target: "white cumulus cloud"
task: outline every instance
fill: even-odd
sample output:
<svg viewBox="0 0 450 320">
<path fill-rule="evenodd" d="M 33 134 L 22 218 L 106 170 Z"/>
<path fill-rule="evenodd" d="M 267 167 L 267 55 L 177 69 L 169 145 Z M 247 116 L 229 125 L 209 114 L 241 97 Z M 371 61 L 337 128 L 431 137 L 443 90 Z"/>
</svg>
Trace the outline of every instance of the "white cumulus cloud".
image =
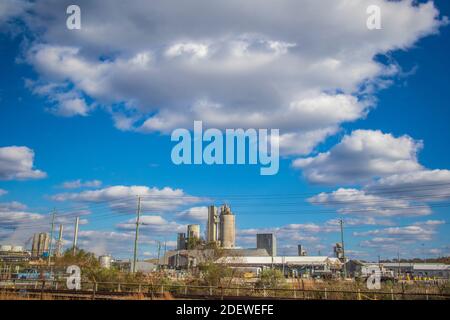
<svg viewBox="0 0 450 320">
<path fill-rule="evenodd" d="M 355 130 L 351 134 L 344 137 L 341 142 L 336 145 L 328 151 L 312 157 L 296 159 L 293 163 L 294 167 L 302 169 L 303 173 L 307 180 L 316 183 L 327 183 L 331 184 L 338 183 L 351 184 L 361 182 L 367 182 L 377 178 L 384 177 L 395 174 L 413 172 L 421 170 L 422 166 L 417 162 L 417 153 L 422 147 L 422 142 L 413 140 L 412 138 L 406 135 L 399 137 L 383 133 L 377 130 Z"/>
<path fill-rule="evenodd" d="M 139 186 L 126 186 L 118 185 L 96 190 L 90 190 L 79 192 L 54 194 L 51 198 L 56 201 L 71 201 L 91 203 L 108 202 L 110 207 L 117 211 L 124 211 L 129 212 L 136 209 L 137 205 L 138 196 L 141 197 L 141 209 L 148 212 L 167 211 L 174 210 L 184 205 L 187 205 L 202 201 L 201 198 L 187 194 L 183 190 L 166 187 L 159 189 L 155 187 Z"/>
<path fill-rule="evenodd" d="M 195 0 L 184 3 L 172 0 L 139 1 L 77 2 L 84 14 L 82 29 L 71 33 L 61 26 L 65 25 L 67 1 L 46 0 L 31 3 L 32 10 L 18 15 L 36 38 L 25 50 L 25 59 L 39 74 L 34 91 L 47 97 L 54 105 L 49 108 L 53 113 L 65 116 L 86 115 L 97 105 L 103 105 L 117 122 L 115 127 L 125 130 L 167 133 L 178 127 L 191 127 L 194 120 L 202 120 L 207 127 L 232 128 L 281 128 L 281 151 L 285 154 L 307 155 L 323 140 L 338 131 L 342 123 L 364 118 L 375 103 L 374 90 L 385 87 L 402 69 L 395 63 L 380 63 L 375 57 L 400 49 L 407 50 L 423 37 L 437 32 L 445 22 L 432 2 L 418 4 L 411 0 L 400 1 L 368 0 L 355 1 L 337 0 L 314 1 L 308 0 L 247 1 L 227 0 L 219 1 Z M 366 8 L 370 5 L 379 5 L 383 13 L 383 29 L 374 31 L 368 30 Z M 49 85 L 53 88 L 47 92 L 38 89 Z M 88 97 L 96 102 L 92 106 L 85 103 Z"/>
<path fill-rule="evenodd" d="M 34 157 L 35 155 L 33 150 L 27 147 L 23 146 L 10 146 L 6 147 L 0 147 L 0 180 L 17 180 L 38 179 L 46 177 L 46 173 L 40 170 L 34 169 Z"/>
</svg>

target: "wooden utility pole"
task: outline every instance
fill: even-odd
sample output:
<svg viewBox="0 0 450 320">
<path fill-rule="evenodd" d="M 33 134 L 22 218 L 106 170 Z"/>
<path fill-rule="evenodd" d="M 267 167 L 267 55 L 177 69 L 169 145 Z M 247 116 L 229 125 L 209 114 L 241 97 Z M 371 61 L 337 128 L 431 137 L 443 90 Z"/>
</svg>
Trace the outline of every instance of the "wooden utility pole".
<svg viewBox="0 0 450 320">
<path fill-rule="evenodd" d="M 140 195 L 139 197 L 138 195 L 137 211 L 136 228 L 135 235 L 134 248 L 133 265 L 132 272 L 135 273 L 136 271 L 137 256 L 138 246 L 139 227 L 140 221 L 141 201 Z"/>
</svg>

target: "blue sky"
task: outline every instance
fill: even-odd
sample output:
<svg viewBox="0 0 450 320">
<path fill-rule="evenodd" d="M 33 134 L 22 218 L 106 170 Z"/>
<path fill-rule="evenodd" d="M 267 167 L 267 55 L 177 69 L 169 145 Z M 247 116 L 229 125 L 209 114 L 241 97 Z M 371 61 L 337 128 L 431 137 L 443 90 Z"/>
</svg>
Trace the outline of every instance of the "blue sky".
<svg viewBox="0 0 450 320">
<path fill-rule="evenodd" d="M 199 0 L 182 13 L 183 19 L 174 20 L 175 2 L 153 4 L 161 15 L 141 14 L 144 3 L 135 0 L 126 10 L 116 2 L 79 3 L 82 14 L 82 30 L 66 30 L 65 2 L 43 2 L 7 1 L 0 9 L 0 191 L 0 243 L 24 244 L 35 231 L 49 231 L 50 210 L 56 208 L 66 229 L 66 247 L 70 246 L 71 229 L 75 215 L 82 214 L 81 245 L 99 254 L 108 253 L 127 258 L 132 252 L 134 209 L 137 192 L 144 196 L 141 257 L 155 256 L 157 240 L 168 241 L 169 248 L 187 223 L 204 223 L 204 205 L 228 203 L 237 216 L 238 246 L 255 247 L 255 232 L 269 231 L 277 233 L 281 254 L 296 254 L 295 244 L 303 243 L 311 254 L 332 254 L 332 244 L 340 240 L 335 218 L 346 221 L 346 248 L 350 256 L 364 258 L 404 256 L 437 256 L 449 254 L 448 202 L 450 181 L 449 118 L 449 28 L 445 16 L 450 15 L 450 5 L 445 1 L 424 2 L 419 6 L 406 2 L 371 1 L 381 6 L 383 30 L 365 30 L 365 3 L 341 10 L 330 2 L 321 5 L 304 2 L 302 7 L 288 0 L 252 10 L 253 1 L 248 1 L 249 10 L 256 18 L 246 20 L 246 9 L 231 22 L 235 2 L 224 3 L 221 11 Z M 276 176 L 260 176 L 259 166 L 243 165 L 205 166 L 172 164 L 170 133 L 174 128 L 192 128 L 193 120 L 202 120 L 212 128 L 279 128 L 282 135 L 280 171 Z M 394 19 L 394 11 L 405 19 Z M 208 30 L 203 25 L 215 22 Z M 261 22 L 271 20 L 270 27 Z"/>
</svg>

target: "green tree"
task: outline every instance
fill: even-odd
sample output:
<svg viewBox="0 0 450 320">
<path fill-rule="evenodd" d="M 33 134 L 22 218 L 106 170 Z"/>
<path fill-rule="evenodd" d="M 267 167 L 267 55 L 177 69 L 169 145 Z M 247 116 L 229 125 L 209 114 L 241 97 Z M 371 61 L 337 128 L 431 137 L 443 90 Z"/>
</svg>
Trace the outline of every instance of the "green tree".
<svg viewBox="0 0 450 320">
<path fill-rule="evenodd" d="M 99 262 L 94 253 L 89 252 L 79 248 L 74 256 L 71 249 L 67 249 L 62 256 L 55 259 L 55 266 L 63 266 L 76 265 L 83 269 L 86 268 L 96 268 L 100 267 Z"/>
<path fill-rule="evenodd" d="M 285 282 L 285 279 L 282 272 L 280 270 L 274 269 L 264 269 L 261 273 L 259 281 L 256 283 L 257 287 L 274 288 L 278 288 L 282 286 Z"/>
</svg>

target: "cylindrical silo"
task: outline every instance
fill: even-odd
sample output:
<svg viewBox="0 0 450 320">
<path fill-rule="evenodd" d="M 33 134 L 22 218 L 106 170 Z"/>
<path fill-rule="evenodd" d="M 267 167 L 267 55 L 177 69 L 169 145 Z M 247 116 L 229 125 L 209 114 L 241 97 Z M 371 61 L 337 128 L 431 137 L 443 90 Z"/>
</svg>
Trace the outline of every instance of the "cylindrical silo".
<svg viewBox="0 0 450 320">
<path fill-rule="evenodd" d="M 191 238 L 200 239 L 200 225 L 196 224 L 190 224 L 192 225 L 188 225 L 187 231 L 188 235 L 188 239 L 193 239 Z"/>
<path fill-rule="evenodd" d="M 221 209 L 220 220 L 220 234 L 221 246 L 225 248 L 231 248 L 235 247 L 235 217 L 232 213 L 230 209 L 227 205 L 223 205 Z"/>
<path fill-rule="evenodd" d="M 32 244 L 32 257 L 38 257 L 39 255 L 39 233 L 35 233 L 33 237 Z"/>
<path fill-rule="evenodd" d="M 0 247 L 0 251 L 5 252 L 10 252 L 12 250 L 12 246 L 10 245 L 1 245 Z"/>
<path fill-rule="evenodd" d="M 11 251 L 16 253 L 23 252 L 23 247 L 21 246 L 12 246 L 12 250 Z"/>
<path fill-rule="evenodd" d="M 39 243 L 38 248 L 39 256 L 40 256 L 47 253 L 48 255 L 49 249 L 50 238 L 49 235 L 46 233 L 40 233 L 39 236 Z"/>
<path fill-rule="evenodd" d="M 112 259 L 110 255 L 103 255 L 99 257 L 99 263 L 101 268 L 110 269 L 111 267 L 111 261 Z"/>
</svg>

